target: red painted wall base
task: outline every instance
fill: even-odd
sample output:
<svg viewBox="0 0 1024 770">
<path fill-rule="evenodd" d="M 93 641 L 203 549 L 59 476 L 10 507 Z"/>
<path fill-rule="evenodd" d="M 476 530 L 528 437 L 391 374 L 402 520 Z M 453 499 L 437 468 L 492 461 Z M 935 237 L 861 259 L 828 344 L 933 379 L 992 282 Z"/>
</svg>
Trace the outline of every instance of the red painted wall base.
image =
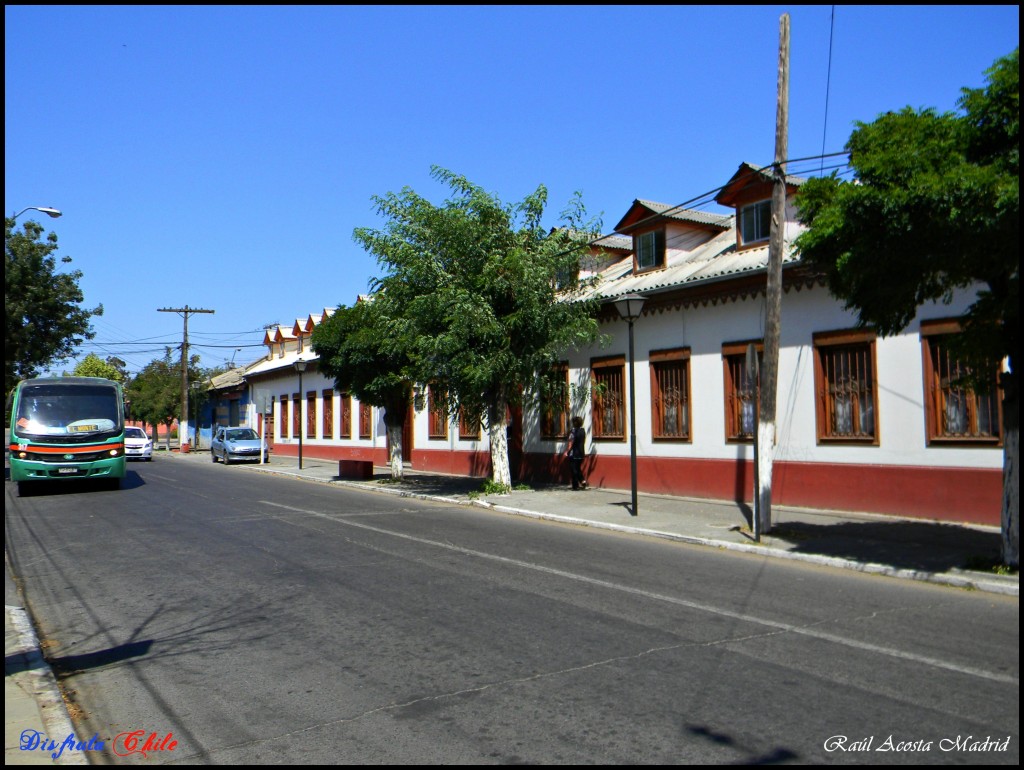
<svg viewBox="0 0 1024 770">
<path fill-rule="evenodd" d="M 1001 469 L 950 468 L 790 462 L 778 462 L 774 464 L 773 503 L 786 506 L 873 513 L 999 526 L 1003 490 Z M 702 498 L 751 502 L 753 494 L 753 462 L 748 460 L 638 457 L 637 463 L 638 489 L 642 492 Z M 414 470 L 484 478 L 490 474 L 490 453 L 423 449 L 412 450 L 412 466 Z M 562 455 L 526 454 L 512 472 L 515 480 L 530 484 L 569 483 L 568 463 Z M 625 490 L 631 488 L 630 457 L 592 455 L 585 460 L 584 471 L 591 486 Z M 388 459 L 384 448 L 375 449 L 315 446 L 304 448 L 304 456 L 328 459 L 371 459 L 377 465 L 387 465 Z M 297 446 L 277 445 L 275 454 L 297 456 Z"/>
</svg>

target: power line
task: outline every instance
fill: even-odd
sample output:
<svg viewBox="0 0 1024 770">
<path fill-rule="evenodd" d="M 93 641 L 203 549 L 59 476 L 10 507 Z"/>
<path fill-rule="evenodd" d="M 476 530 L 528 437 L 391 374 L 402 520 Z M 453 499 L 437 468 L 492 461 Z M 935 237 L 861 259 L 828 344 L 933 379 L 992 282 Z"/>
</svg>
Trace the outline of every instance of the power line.
<svg viewBox="0 0 1024 770">
<path fill-rule="evenodd" d="M 197 313 L 208 314 L 214 314 L 215 310 L 191 308 L 187 305 L 183 308 L 160 308 L 157 312 L 173 312 L 181 314 L 184 320 L 184 327 L 183 340 L 181 346 L 181 400 L 182 416 L 179 420 L 180 431 L 178 440 L 188 443 L 188 377 L 187 373 L 188 355 L 188 315 Z"/>
</svg>

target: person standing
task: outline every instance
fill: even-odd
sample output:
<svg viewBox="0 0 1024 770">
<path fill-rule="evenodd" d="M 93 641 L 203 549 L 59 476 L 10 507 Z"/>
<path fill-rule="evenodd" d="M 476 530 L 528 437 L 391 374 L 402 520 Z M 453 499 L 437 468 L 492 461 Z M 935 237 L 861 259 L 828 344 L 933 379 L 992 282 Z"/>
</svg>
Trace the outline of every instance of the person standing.
<svg viewBox="0 0 1024 770">
<path fill-rule="evenodd" d="M 587 489 L 587 483 L 583 476 L 582 466 L 585 455 L 585 447 L 586 433 L 583 427 L 583 419 L 576 415 L 572 420 L 572 426 L 568 438 L 569 447 L 566 453 L 570 463 L 572 490 Z"/>
</svg>

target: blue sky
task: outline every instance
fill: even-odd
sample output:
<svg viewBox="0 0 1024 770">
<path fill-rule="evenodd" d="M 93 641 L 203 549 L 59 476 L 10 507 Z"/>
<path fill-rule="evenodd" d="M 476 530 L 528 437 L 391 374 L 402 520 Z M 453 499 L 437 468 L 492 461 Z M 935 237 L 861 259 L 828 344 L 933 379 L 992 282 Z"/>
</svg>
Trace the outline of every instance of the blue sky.
<svg viewBox="0 0 1024 770">
<path fill-rule="evenodd" d="M 1019 7 L 1009 6 L 835 6 L 818 6 L 705 6 L 335 7 L 5 6 L 5 210 L 8 216 L 28 206 L 53 206 L 65 214 L 57 221 L 26 211 L 58 235 L 61 255 L 72 256 L 89 307 L 102 303 L 106 313 L 94 321 L 96 339 L 80 351 L 122 357 L 133 373 L 182 339 L 182 318 L 157 308 L 189 306 L 217 311 L 189 317 L 190 341 L 206 367 L 260 357 L 263 327 L 355 301 L 379 268 L 352 239 L 353 228 L 381 226 L 370 198 L 408 186 L 440 205 L 446 192 L 429 177 L 432 164 L 458 172 L 511 204 L 543 184 L 548 188 L 550 226 L 576 190 L 609 233 L 636 197 L 677 205 L 723 185 L 742 162 L 768 165 L 774 153 L 779 17 L 791 15 L 790 158 L 840 152 L 855 123 L 907 106 L 954 110 L 962 87 L 981 87 L 985 70 L 1019 44 Z M 822 165 L 818 160 L 791 165 L 789 172 L 812 176 Z"/>
</svg>

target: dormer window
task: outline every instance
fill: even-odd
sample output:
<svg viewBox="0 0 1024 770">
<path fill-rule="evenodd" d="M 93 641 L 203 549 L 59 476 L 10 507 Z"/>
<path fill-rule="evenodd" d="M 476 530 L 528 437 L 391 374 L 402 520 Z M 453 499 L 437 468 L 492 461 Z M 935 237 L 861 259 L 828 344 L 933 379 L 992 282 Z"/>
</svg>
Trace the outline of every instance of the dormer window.
<svg viewBox="0 0 1024 770">
<path fill-rule="evenodd" d="M 635 236 L 636 273 L 665 266 L 665 230 L 657 230 Z"/>
<path fill-rule="evenodd" d="M 750 245 L 757 242 L 769 240 L 770 234 L 771 212 L 771 200 L 766 200 L 757 203 L 742 207 L 740 211 L 740 222 L 742 245 Z"/>
</svg>

